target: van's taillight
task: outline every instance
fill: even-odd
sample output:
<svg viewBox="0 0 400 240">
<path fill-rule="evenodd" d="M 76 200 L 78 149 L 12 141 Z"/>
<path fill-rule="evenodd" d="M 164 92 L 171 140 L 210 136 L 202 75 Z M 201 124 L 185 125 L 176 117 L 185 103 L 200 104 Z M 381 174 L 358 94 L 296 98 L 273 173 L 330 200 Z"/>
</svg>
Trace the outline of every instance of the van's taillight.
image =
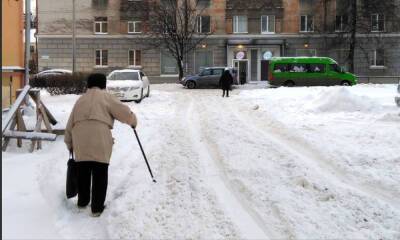
<svg viewBox="0 0 400 240">
<path fill-rule="evenodd" d="M 271 70 L 269 70 L 268 76 L 268 80 L 271 81 L 273 80 L 273 75 Z"/>
</svg>

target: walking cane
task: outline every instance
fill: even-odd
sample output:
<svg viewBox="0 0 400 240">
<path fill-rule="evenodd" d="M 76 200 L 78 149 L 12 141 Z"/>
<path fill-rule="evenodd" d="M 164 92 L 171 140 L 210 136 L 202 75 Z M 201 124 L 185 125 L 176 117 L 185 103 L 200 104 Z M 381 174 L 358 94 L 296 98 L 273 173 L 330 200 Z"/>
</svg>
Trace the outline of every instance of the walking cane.
<svg viewBox="0 0 400 240">
<path fill-rule="evenodd" d="M 134 127 L 132 127 L 134 131 L 135 135 L 141 150 L 146 163 L 150 174 L 152 179 L 155 184 L 156 182 L 156 180 L 155 180 L 153 175 L 149 164 L 145 154 L 142 146 L 137 133 Z"/>
</svg>

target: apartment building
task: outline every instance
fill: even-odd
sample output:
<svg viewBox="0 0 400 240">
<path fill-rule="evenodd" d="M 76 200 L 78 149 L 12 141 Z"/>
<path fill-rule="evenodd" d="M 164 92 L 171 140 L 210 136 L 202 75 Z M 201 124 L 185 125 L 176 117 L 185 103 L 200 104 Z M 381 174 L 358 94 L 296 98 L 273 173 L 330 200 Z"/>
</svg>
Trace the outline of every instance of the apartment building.
<svg viewBox="0 0 400 240">
<path fill-rule="evenodd" d="M 234 66 L 238 68 L 242 82 L 267 80 L 268 68 L 269 59 L 274 56 L 326 56 L 334 58 L 342 65 L 346 65 L 349 46 L 343 42 L 349 37 L 345 32 L 350 22 L 349 17 L 345 11 L 347 7 L 345 0 L 200 0 L 205 7 L 199 19 L 199 32 L 212 32 L 185 60 L 185 74 L 192 74 L 207 66 Z M 77 71 L 98 71 L 107 73 L 115 69 L 133 67 L 140 67 L 149 75 L 152 81 L 168 82 L 177 80 L 178 69 L 175 61 L 166 50 L 149 45 L 148 25 L 151 9 L 148 0 L 78 0 L 76 4 L 75 20 L 76 30 L 76 63 Z M 354 72 L 359 75 L 368 75 L 391 76 L 400 75 L 400 32 L 398 27 L 385 12 L 377 11 L 364 16 L 362 20 L 367 28 L 357 33 L 357 42 L 365 42 L 362 48 L 356 48 Z M 63 68 L 72 69 L 72 1 L 38 0 L 38 52 L 39 70 L 50 68 Z"/>
</svg>

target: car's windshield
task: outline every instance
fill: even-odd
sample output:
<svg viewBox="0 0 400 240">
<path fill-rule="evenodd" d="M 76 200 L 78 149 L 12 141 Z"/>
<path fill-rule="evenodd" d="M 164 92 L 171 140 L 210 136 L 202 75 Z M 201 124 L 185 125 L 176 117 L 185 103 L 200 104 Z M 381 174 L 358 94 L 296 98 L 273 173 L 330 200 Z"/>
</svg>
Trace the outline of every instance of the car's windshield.
<svg viewBox="0 0 400 240">
<path fill-rule="evenodd" d="M 109 80 L 139 80 L 139 76 L 138 72 L 115 72 L 117 73 L 113 73 L 109 78 Z"/>
</svg>

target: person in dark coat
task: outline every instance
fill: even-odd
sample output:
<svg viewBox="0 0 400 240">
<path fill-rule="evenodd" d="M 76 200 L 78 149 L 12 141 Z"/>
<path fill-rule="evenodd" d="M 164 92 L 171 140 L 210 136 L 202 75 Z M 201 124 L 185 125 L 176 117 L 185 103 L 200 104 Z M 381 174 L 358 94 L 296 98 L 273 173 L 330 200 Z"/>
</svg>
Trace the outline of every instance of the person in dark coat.
<svg viewBox="0 0 400 240">
<path fill-rule="evenodd" d="M 226 91 L 226 97 L 229 97 L 229 91 L 231 88 L 232 83 L 233 85 L 233 79 L 229 71 L 230 70 L 225 70 L 223 74 L 221 75 L 220 79 L 219 84 L 221 87 L 223 91 L 223 93 L 222 97 L 224 97 Z"/>
</svg>

